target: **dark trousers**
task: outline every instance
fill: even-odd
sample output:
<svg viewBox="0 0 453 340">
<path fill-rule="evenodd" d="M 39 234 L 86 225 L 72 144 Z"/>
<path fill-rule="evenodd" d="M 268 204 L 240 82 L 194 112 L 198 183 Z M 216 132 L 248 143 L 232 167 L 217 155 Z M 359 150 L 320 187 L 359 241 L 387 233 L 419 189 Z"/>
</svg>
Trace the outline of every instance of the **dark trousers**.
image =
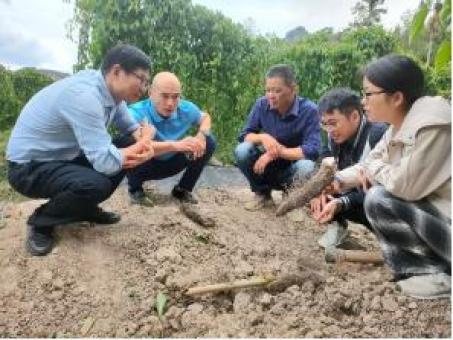
<svg viewBox="0 0 453 340">
<path fill-rule="evenodd" d="M 363 205 L 362 205 L 355 207 L 342 211 L 335 215 L 334 220 L 338 222 L 342 225 L 346 227 L 347 225 L 347 221 L 350 221 L 364 225 L 367 229 L 373 232 L 373 230 L 370 223 L 367 218 L 365 212 Z"/>
<path fill-rule="evenodd" d="M 22 195 L 32 198 L 45 198 L 50 200 L 36 209 L 27 222 L 40 227 L 46 227 L 86 220 L 96 211 L 97 205 L 110 197 L 125 176 L 124 170 L 110 177 L 96 171 L 84 155 L 70 161 L 55 161 L 41 162 L 33 161 L 23 164 L 9 162 L 8 179 L 11 186 Z"/>
<path fill-rule="evenodd" d="M 145 181 L 152 180 L 158 180 L 170 177 L 177 174 L 183 170 L 186 169 L 178 185 L 183 189 L 190 191 L 192 191 L 202 172 L 215 150 L 216 146 L 215 139 L 211 136 L 206 137 L 206 150 L 203 156 L 195 160 L 189 160 L 184 153 L 177 153 L 167 160 L 152 159 L 133 169 L 127 172 L 129 191 L 131 193 L 143 190 L 142 186 Z"/>
</svg>

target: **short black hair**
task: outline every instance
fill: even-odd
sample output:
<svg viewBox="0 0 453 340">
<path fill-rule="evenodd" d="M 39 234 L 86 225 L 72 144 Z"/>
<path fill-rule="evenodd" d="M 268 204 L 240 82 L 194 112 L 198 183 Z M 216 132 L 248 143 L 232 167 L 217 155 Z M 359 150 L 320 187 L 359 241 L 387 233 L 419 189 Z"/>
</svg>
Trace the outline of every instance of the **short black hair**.
<svg viewBox="0 0 453 340">
<path fill-rule="evenodd" d="M 425 87 L 423 71 L 414 60 L 406 56 L 394 54 L 389 54 L 374 61 L 368 64 L 363 71 L 363 76 L 367 78 L 372 84 L 381 88 L 389 93 L 401 92 L 404 97 L 406 105 L 406 109 L 410 108 L 414 102 L 424 94 Z"/>
<path fill-rule="evenodd" d="M 143 51 L 136 47 L 132 45 L 126 44 L 119 44 L 108 51 L 105 56 L 101 66 L 101 70 L 104 75 L 109 72 L 112 67 L 116 64 L 120 65 L 126 72 L 131 72 L 135 70 L 140 69 L 149 70 L 151 67 L 151 59 Z"/>
<path fill-rule="evenodd" d="M 337 109 L 342 115 L 349 116 L 356 109 L 360 115 L 362 112 L 361 97 L 355 92 L 348 88 L 334 88 L 329 91 L 323 95 L 319 101 L 318 106 L 318 112 L 321 116 L 324 113 L 330 113 Z"/>
<path fill-rule="evenodd" d="M 290 65 L 284 64 L 278 64 L 270 67 L 265 76 L 266 79 L 271 78 L 279 77 L 282 78 L 287 86 L 292 86 L 296 84 L 297 83 L 295 74 L 292 67 Z"/>
</svg>

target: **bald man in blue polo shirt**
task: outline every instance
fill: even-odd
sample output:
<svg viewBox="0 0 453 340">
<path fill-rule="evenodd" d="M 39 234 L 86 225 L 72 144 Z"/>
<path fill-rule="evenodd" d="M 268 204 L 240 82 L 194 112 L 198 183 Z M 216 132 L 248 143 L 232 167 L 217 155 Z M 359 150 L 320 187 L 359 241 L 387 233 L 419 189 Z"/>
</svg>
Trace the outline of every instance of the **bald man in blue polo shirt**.
<svg viewBox="0 0 453 340">
<path fill-rule="evenodd" d="M 149 98 L 128 107 L 133 118 L 138 122 L 147 122 L 155 127 L 156 131 L 153 143 L 155 158 L 145 163 L 127 173 L 131 203 L 149 206 L 153 205 L 151 198 L 146 195 L 143 189 L 143 182 L 150 180 L 160 180 L 174 175 L 186 169 L 179 182 L 172 190 L 172 196 L 183 202 L 198 203 L 192 191 L 203 169 L 211 157 L 216 147 L 215 140 L 211 133 L 211 119 L 208 113 L 203 112 L 192 102 L 181 99 L 181 85 L 179 79 L 171 72 L 162 72 L 155 75 L 149 93 Z M 192 126 L 198 126 L 198 131 L 195 136 L 186 136 Z"/>
</svg>

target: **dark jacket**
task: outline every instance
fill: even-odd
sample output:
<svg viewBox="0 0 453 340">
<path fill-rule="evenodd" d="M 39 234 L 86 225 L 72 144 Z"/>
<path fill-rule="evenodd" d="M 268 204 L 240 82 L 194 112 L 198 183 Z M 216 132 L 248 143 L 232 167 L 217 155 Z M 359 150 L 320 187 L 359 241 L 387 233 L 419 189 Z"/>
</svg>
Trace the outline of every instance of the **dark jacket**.
<svg viewBox="0 0 453 340">
<path fill-rule="evenodd" d="M 362 116 L 361 122 L 356 134 L 347 141 L 341 144 L 337 144 L 329 138 L 327 145 L 323 145 L 321 151 L 321 158 L 330 157 L 334 157 L 337 163 L 338 170 L 342 170 L 359 162 L 364 159 L 382 137 L 388 126 L 387 124 L 377 123 L 372 123 L 367 120 L 366 116 Z M 350 191 L 342 193 L 338 198 L 340 198 L 342 202 L 342 211 L 357 207 L 362 206 L 364 201 L 365 193 L 359 189 L 354 189 Z"/>
</svg>

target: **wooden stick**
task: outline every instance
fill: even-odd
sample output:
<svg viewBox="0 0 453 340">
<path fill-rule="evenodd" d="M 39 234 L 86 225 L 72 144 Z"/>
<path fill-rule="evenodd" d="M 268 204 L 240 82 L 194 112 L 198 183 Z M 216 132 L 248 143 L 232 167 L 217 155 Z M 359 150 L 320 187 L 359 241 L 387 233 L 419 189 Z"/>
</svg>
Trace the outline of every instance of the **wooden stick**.
<svg viewBox="0 0 453 340">
<path fill-rule="evenodd" d="M 203 216 L 202 212 L 199 209 L 199 208 L 191 204 L 181 204 L 180 208 L 181 212 L 194 222 L 202 226 L 203 227 L 210 228 L 215 227 L 216 223 L 214 219 L 211 217 L 207 216 Z"/>
<path fill-rule="evenodd" d="M 322 162 L 320 168 L 316 174 L 314 175 L 304 183 L 296 183 L 292 186 L 294 187 L 290 192 L 287 199 L 280 204 L 276 212 L 276 216 L 281 216 L 298 207 L 302 207 L 312 199 L 320 194 L 333 180 L 336 169 L 336 165 L 333 158 L 325 158 Z"/>
<path fill-rule="evenodd" d="M 222 292 L 241 288 L 247 288 L 254 287 L 265 286 L 274 281 L 276 277 L 268 275 L 270 276 L 263 276 L 253 277 L 249 279 L 239 280 L 231 282 L 221 283 L 203 286 L 195 287 L 188 289 L 185 294 L 191 296 L 201 294 Z"/>
<path fill-rule="evenodd" d="M 370 263 L 378 264 L 382 264 L 384 261 L 382 254 L 380 252 L 372 251 L 350 250 L 337 249 L 332 247 L 330 248 L 326 248 L 325 258 L 326 262 L 338 262 L 336 263 L 345 262 Z"/>
</svg>

